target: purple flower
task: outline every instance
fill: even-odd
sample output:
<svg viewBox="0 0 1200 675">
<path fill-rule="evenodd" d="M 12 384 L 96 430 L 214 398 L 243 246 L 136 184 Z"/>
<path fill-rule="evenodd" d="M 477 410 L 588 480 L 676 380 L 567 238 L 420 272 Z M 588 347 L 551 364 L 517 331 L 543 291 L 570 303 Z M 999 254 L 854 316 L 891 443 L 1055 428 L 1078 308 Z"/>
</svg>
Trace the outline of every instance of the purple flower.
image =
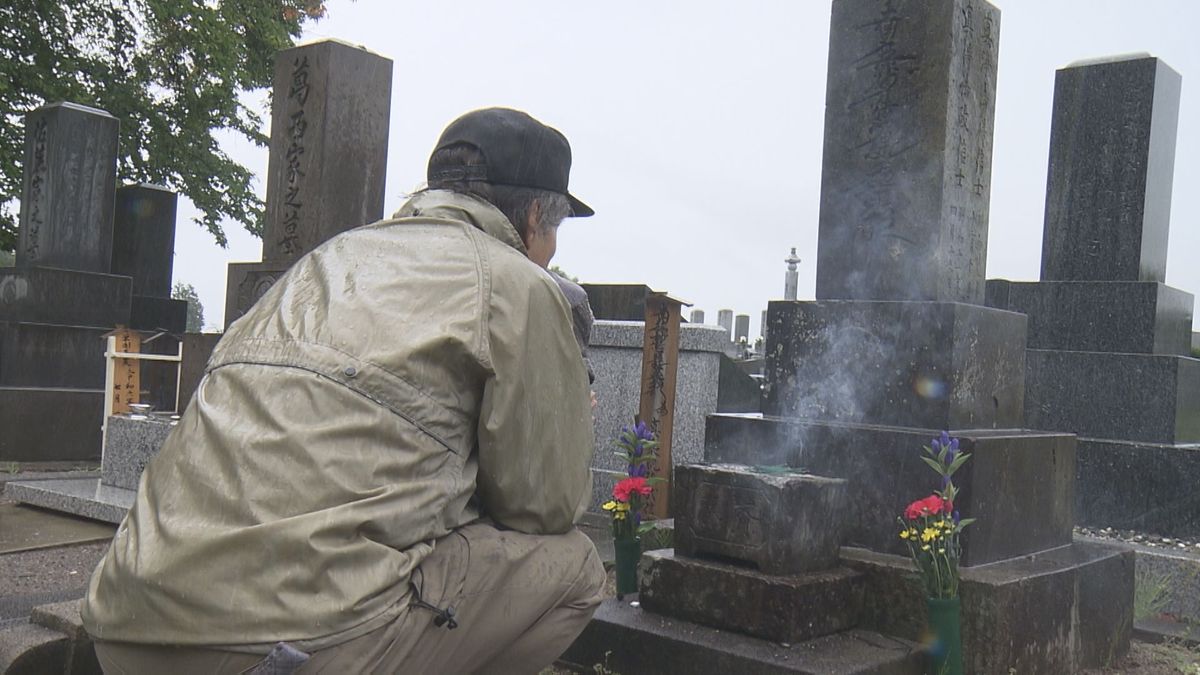
<svg viewBox="0 0 1200 675">
<path fill-rule="evenodd" d="M 948 464 L 953 462 L 955 457 L 959 451 L 959 438 L 954 438 L 950 440 L 947 452 L 946 463 Z"/>
<path fill-rule="evenodd" d="M 960 514 L 958 510 L 954 510 L 952 515 L 953 521 L 955 525 L 958 525 L 960 521 Z"/>
<path fill-rule="evenodd" d="M 948 431 L 943 430 L 940 435 L 940 442 L 942 446 L 946 446 L 950 445 L 951 441 Z"/>
<path fill-rule="evenodd" d="M 946 490 L 950 484 L 951 480 L 950 476 L 942 476 L 942 490 Z"/>
<path fill-rule="evenodd" d="M 647 424 L 643 421 L 638 421 L 633 430 L 637 439 L 640 441 L 648 441 L 653 440 L 653 433 Z"/>
</svg>

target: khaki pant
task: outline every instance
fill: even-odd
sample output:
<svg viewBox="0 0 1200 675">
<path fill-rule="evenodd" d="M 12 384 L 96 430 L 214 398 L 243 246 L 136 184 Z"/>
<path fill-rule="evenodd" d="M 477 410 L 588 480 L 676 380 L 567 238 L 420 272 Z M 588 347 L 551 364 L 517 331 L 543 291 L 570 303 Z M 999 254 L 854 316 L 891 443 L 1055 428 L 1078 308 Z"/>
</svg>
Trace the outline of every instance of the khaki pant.
<svg viewBox="0 0 1200 675">
<path fill-rule="evenodd" d="M 583 629 L 601 600 L 605 574 L 591 540 L 577 530 L 559 536 L 536 536 L 501 530 L 479 522 L 460 529 L 440 540 L 412 578 L 424 602 L 439 608 L 453 607 L 456 630 L 433 624 L 438 613 L 412 604 L 392 623 L 344 643 L 315 652 L 295 673 L 410 673 L 426 675 L 481 673 L 536 673 L 560 655 Z M 272 670 L 263 657 L 214 649 L 97 642 L 95 651 L 106 674 L 168 673 L 175 675 L 288 671 Z"/>
</svg>

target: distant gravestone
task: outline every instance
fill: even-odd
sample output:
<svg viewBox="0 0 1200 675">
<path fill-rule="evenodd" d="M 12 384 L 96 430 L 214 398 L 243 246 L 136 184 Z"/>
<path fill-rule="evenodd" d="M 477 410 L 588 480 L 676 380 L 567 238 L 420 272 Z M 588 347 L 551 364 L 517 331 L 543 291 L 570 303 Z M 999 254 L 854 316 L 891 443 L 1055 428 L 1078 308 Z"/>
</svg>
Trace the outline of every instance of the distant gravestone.
<svg viewBox="0 0 1200 675">
<path fill-rule="evenodd" d="M 37 266 L 102 273 L 110 271 L 119 120 L 102 110 L 71 103 L 56 103 L 33 110 L 26 117 L 26 140 L 24 180 L 16 260 L 17 267 Z"/>
<path fill-rule="evenodd" d="M 1041 275 L 1042 281 L 1165 281 L 1165 276 L 1173 170 L 1181 84 L 1180 75 L 1159 59 L 1143 55 L 1075 63 L 1056 74 Z"/>
<path fill-rule="evenodd" d="M 690 315 L 689 322 L 697 324 L 703 324 L 705 319 L 705 314 L 703 310 L 697 309 L 692 309 Z"/>
<path fill-rule="evenodd" d="M 718 311 L 718 325 L 725 329 L 728 337 L 732 340 L 733 334 L 733 322 L 734 318 L 733 311 L 728 309 L 722 309 Z"/>
<path fill-rule="evenodd" d="M 116 192 L 112 261 L 112 273 L 133 277 L 133 294 L 141 296 L 169 298 L 171 293 L 176 222 L 177 196 L 174 192 L 160 186 L 141 184 L 121 187 Z"/>
<path fill-rule="evenodd" d="M 266 206 L 266 221 L 263 234 L 263 263 L 233 263 L 229 269 L 225 323 L 229 324 L 248 310 L 296 260 L 339 233 L 378 220 L 383 214 L 392 72 L 392 61 L 364 49 L 334 40 L 326 40 L 282 51 L 276 60 Z"/>
<path fill-rule="evenodd" d="M 735 329 L 734 331 L 735 341 L 740 341 L 744 339 L 748 340 L 749 336 L 749 323 L 750 319 L 749 315 L 740 314 L 735 316 Z"/>
<path fill-rule="evenodd" d="M 949 12 L 944 2 L 835 2 L 833 8 L 826 108 L 816 287 L 817 299 L 957 301 L 978 304 L 983 302 L 1000 11 L 985 3 L 962 3 Z"/>
</svg>

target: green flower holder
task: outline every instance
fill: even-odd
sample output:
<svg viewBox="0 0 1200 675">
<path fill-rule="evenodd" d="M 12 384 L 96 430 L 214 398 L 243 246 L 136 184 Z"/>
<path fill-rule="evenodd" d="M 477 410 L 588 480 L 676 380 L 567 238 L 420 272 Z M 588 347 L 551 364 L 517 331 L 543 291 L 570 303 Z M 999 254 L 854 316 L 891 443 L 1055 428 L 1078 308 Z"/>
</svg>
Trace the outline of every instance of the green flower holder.
<svg viewBox="0 0 1200 675">
<path fill-rule="evenodd" d="M 639 537 L 615 539 L 616 592 L 618 597 L 638 592 L 637 569 L 641 553 L 641 541 Z"/>
<path fill-rule="evenodd" d="M 929 620 L 929 627 L 933 637 L 933 642 L 930 648 L 933 664 L 932 672 L 936 675 L 963 675 L 963 664 L 961 640 L 961 623 L 960 600 L 957 596 L 953 598 L 927 598 L 927 604 Z"/>
</svg>

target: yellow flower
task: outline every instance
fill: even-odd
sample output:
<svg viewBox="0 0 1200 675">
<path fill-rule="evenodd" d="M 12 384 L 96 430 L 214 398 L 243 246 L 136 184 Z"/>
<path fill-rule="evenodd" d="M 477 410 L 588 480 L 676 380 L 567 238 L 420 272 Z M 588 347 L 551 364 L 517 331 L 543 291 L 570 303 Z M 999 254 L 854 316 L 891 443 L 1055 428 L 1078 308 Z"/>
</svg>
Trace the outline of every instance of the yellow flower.
<svg viewBox="0 0 1200 675">
<path fill-rule="evenodd" d="M 617 511 L 623 512 L 625 511 L 629 511 L 630 507 L 629 503 L 623 502 L 618 502 L 615 507 Z"/>
<path fill-rule="evenodd" d="M 924 542 L 928 542 L 933 540 L 939 536 L 938 530 L 928 527 L 921 533 L 921 540 Z"/>
<path fill-rule="evenodd" d="M 612 511 L 617 508 L 618 505 L 617 502 L 610 500 L 602 505 L 602 509 L 608 511 Z"/>
<path fill-rule="evenodd" d="M 905 539 L 905 540 L 909 539 L 911 535 L 909 530 L 902 530 L 899 535 L 901 539 Z"/>
<path fill-rule="evenodd" d="M 614 519 L 620 521 L 626 519 L 626 513 L 622 511 L 618 511 L 614 513 Z"/>
<path fill-rule="evenodd" d="M 930 545 L 926 544 L 922 546 L 922 550 L 925 551 L 931 550 L 930 549 Z"/>
<path fill-rule="evenodd" d="M 946 550 L 944 548 L 940 548 L 936 551 L 940 554 L 945 554 Z"/>
</svg>

